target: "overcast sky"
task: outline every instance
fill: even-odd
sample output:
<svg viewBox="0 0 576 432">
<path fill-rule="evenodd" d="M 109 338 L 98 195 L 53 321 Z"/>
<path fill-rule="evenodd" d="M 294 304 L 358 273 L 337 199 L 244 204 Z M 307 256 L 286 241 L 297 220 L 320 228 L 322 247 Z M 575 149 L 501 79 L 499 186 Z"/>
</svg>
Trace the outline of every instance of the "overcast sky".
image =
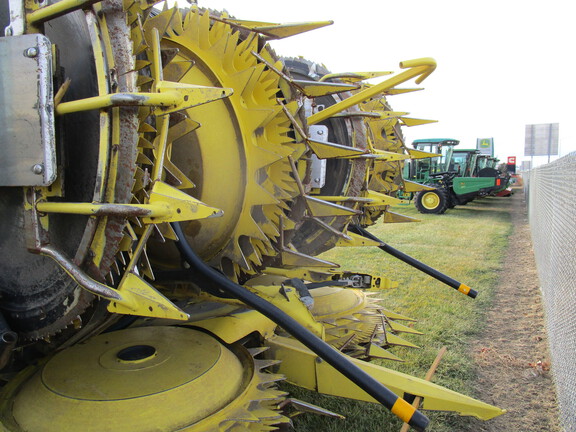
<svg viewBox="0 0 576 432">
<path fill-rule="evenodd" d="M 324 64 L 333 72 L 383 70 L 399 72 L 399 61 L 423 57 L 433 57 L 438 63 L 436 71 L 422 83 L 423 91 L 390 97 L 389 102 L 396 111 L 407 111 L 413 117 L 439 120 L 438 123 L 403 129 L 407 144 L 418 138 L 442 137 L 459 139 L 462 147 L 476 147 L 476 138 L 494 137 L 496 155 L 503 160 L 508 156 L 516 156 L 519 160 L 530 160 L 524 154 L 525 124 L 560 123 L 560 155 L 576 150 L 576 85 L 574 81 L 576 70 L 574 10 L 569 0 L 526 1 L 508 0 L 487 0 L 474 2 L 462 0 L 412 0 L 408 1 L 364 0 L 349 1 L 307 0 L 276 1 L 266 0 L 198 0 L 200 6 L 227 11 L 238 19 L 287 22 L 334 20 L 334 25 L 271 43 L 277 53 L 283 56 L 301 56 Z M 414 87 L 413 81 L 404 87 Z M 535 158 L 535 165 L 543 158 Z"/>
</svg>

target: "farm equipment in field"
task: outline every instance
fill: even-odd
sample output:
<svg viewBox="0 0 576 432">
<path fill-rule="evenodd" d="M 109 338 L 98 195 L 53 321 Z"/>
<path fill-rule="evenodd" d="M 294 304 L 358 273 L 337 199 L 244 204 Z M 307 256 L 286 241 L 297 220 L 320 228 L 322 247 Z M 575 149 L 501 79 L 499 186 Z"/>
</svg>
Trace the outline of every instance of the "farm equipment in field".
<svg viewBox="0 0 576 432">
<path fill-rule="evenodd" d="M 483 156 L 478 149 L 455 149 L 460 141 L 452 139 L 420 139 L 413 142 L 414 149 L 437 154 L 431 158 L 410 161 L 405 166 L 404 176 L 408 179 L 415 181 L 430 187 L 430 189 L 420 191 L 413 195 L 416 208 L 422 213 L 442 214 L 448 209 L 460 205 L 464 205 L 478 197 L 494 195 L 507 187 L 510 178 L 489 165 L 493 163 L 489 158 Z"/>
<path fill-rule="evenodd" d="M 503 410 L 428 382 L 368 362 L 373 358 L 399 360 L 389 349 L 415 346 L 398 335 L 419 332 L 399 322 L 410 318 L 383 308 L 369 290 L 382 290 L 396 285 L 388 277 L 340 269 L 338 264 L 319 259 L 318 253 L 336 246 L 384 246 L 347 228 L 406 219 L 389 211 L 398 189 L 415 192 L 424 188 L 401 178 L 403 160 L 422 155 L 405 147 L 400 126 L 419 123 L 391 110 L 386 97 L 410 91 L 396 87 L 414 78 L 418 84 L 435 70 L 435 60 L 427 58 L 401 62 L 402 71 L 374 85 L 364 82 L 388 72 L 330 73 L 313 63 L 279 58 L 266 42 L 332 24 L 328 22 L 285 24 L 241 20 L 195 6 L 156 9 L 154 0 L 0 1 L 0 22 L 6 33 L 0 40 L 1 113 L 0 218 L 3 235 L 0 244 L 0 431 L 268 431 L 291 421 L 281 409 L 289 400 L 274 384 L 283 379 L 320 392 L 380 403 L 418 430 L 424 430 L 429 420 L 404 399 L 405 395 L 423 397 L 422 409 L 450 411 L 486 419 L 502 414 Z M 475 292 L 448 279 L 453 287 L 473 298 Z"/>
</svg>

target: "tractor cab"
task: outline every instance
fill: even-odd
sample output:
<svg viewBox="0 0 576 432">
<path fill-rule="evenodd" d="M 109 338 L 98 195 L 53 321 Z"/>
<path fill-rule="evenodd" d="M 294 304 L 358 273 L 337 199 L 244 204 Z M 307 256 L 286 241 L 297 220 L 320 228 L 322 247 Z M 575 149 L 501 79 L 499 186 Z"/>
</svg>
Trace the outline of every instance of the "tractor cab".
<svg viewBox="0 0 576 432">
<path fill-rule="evenodd" d="M 425 183 L 431 176 L 450 171 L 454 171 L 454 167 L 452 163 L 452 159 L 455 146 L 459 144 L 459 141 L 454 139 L 437 138 L 433 139 L 421 139 L 413 141 L 413 147 L 417 150 L 433 153 L 440 154 L 440 156 L 422 159 L 417 159 L 406 165 L 410 172 L 404 177 L 415 181 Z"/>
<path fill-rule="evenodd" d="M 482 159 L 484 159 L 480 151 L 475 149 L 456 149 L 453 153 L 449 171 L 456 171 L 458 177 L 476 177 L 478 173 L 479 164 Z"/>
</svg>

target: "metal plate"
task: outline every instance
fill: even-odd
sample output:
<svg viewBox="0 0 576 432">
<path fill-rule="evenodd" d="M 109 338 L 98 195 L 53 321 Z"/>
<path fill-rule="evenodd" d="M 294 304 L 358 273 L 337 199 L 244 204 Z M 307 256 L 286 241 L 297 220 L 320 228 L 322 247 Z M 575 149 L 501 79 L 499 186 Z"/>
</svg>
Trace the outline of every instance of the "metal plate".
<svg viewBox="0 0 576 432">
<path fill-rule="evenodd" d="M 54 128 L 54 116 L 52 78 L 52 62 L 51 43 L 43 34 L 34 34 L 0 38 L 0 107 L 0 143 L 2 151 L 0 153 L 0 186 L 48 186 L 56 179 L 56 162 Z"/>
<path fill-rule="evenodd" d="M 326 159 L 320 159 L 315 155 L 311 155 L 311 186 L 314 188 L 323 188 L 326 182 L 326 169 L 327 163 Z M 324 142 L 328 142 L 328 135 L 329 131 L 327 126 L 319 125 L 313 125 L 309 127 L 310 138 Z"/>
</svg>

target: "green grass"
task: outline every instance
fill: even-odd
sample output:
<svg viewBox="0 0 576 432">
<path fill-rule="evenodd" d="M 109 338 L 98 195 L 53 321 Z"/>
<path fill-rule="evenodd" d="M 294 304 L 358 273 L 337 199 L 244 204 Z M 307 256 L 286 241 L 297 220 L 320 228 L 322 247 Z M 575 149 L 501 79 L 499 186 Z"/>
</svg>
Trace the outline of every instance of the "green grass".
<svg viewBox="0 0 576 432">
<path fill-rule="evenodd" d="M 405 359 L 406 363 L 384 362 L 383 366 L 423 378 L 442 346 L 449 348 L 434 376 L 434 382 L 464 394 L 482 399 L 474 390 L 475 366 L 471 360 L 469 342 L 483 330 L 487 310 L 490 306 L 512 228 L 507 200 L 500 198 L 486 198 L 447 211 L 444 215 L 421 215 L 411 206 L 398 206 L 393 211 L 419 219 L 421 223 L 393 224 L 377 224 L 369 230 L 385 242 L 480 292 L 475 301 L 374 247 L 356 248 L 337 248 L 323 254 L 321 258 L 339 263 L 343 269 L 386 276 L 399 282 L 399 288 L 382 291 L 383 307 L 417 319 L 415 328 L 425 333 L 423 336 L 400 334 L 423 349 L 392 349 L 395 354 Z M 341 432 L 376 431 L 398 431 L 402 423 L 378 405 L 320 395 L 286 384 L 283 388 L 297 398 L 311 402 L 346 416 L 346 421 L 310 415 L 295 418 L 296 432 L 336 431 Z M 438 413 L 427 411 L 427 415 L 431 418 L 431 431 L 450 432 L 465 428 L 469 419 L 450 413 Z"/>
</svg>

